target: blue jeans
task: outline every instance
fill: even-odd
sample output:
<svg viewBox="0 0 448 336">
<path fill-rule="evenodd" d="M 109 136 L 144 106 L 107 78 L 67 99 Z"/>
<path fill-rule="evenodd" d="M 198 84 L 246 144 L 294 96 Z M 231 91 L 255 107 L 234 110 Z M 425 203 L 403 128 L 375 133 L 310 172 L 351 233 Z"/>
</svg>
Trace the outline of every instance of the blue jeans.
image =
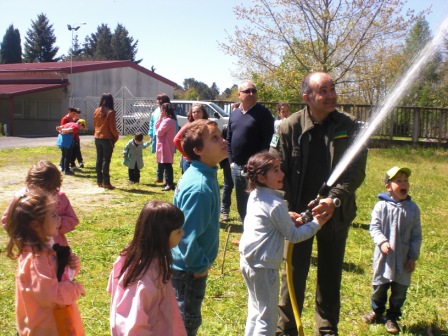
<svg viewBox="0 0 448 336">
<path fill-rule="evenodd" d="M 158 174 L 158 179 L 161 180 L 163 175 L 165 175 L 165 181 L 168 186 L 172 186 L 174 182 L 173 181 L 174 177 L 172 163 L 158 163 L 158 167 L 157 174 L 161 173 L 160 174 L 160 179 Z"/>
<path fill-rule="evenodd" d="M 70 172 L 70 164 L 72 160 L 73 148 L 73 146 L 69 148 L 63 148 L 61 149 L 62 153 L 61 163 L 61 167 L 64 172 Z"/>
<path fill-rule="evenodd" d="M 184 174 L 186 170 L 190 167 L 191 163 L 191 161 L 186 160 L 183 156 L 181 159 L 181 164 L 182 174 Z"/>
<path fill-rule="evenodd" d="M 114 143 L 112 139 L 103 139 L 95 138 L 96 154 L 97 152 L 96 164 L 97 182 L 106 185 L 110 185 L 110 164 L 114 146 Z"/>
<path fill-rule="evenodd" d="M 382 315 L 386 311 L 387 295 L 389 288 L 391 292 L 389 299 L 389 308 L 386 313 L 386 319 L 397 320 L 401 317 L 401 308 L 405 302 L 408 286 L 402 285 L 395 282 L 391 282 L 386 284 L 378 285 L 373 285 L 373 289 L 371 295 L 371 304 L 374 311 L 377 315 Z"/>
<path fill-rule="evenodd" d="M 201 308 L 204 297 L 205 297 L 207 276 L 205 277 L 195 279 L 192 272 L 173 270 L 173 274 L 171 278 L 180 312 L 183 319 L 188 336 L 195 336 L 197 333 L 199 328 L 202 323 Z"/>
<path fill-rule="evenodd" d="M 233 179 L 236 197 L 237 204 L 237 208 L 240 218 L 241 222 L 244 223 L 244 219 L 246 215 L 247 207 L 247 203 L 249 195 L 246 191 L 247 187 L 247 180 L 245 176 L 242 176 L 243 166 L 240 166 L 234 163 L 231 169 L 231 174 Z"/>
<path fill-rule="evenodd" d="M 229 161 L 226 158 L 223 162 L 222 160 L 221 168 L 223 169 L 224 185 L 223 183 L 222 200 L 221 213 L 229 213 L 231 205 L 231 196 L 234 185 Z"/>
</svg>

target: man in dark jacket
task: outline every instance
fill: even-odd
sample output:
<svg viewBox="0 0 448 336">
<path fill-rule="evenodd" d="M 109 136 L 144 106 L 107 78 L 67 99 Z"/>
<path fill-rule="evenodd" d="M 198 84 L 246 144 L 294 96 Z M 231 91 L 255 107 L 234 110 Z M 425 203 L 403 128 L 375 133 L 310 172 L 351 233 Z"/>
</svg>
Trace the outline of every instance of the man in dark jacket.
<svg viewBox="0 0 448 336">
<path fill-rule="evenodd" d="M 239 85 L 239 97 L 242 103 L 230 114 L 227 132 L 228 157 L 230 162 L 232 177 L 233 178 L 238 212 L 242 223 L 246 214 L 246 210 L 248 197 L 246 177 L 242 175 L 243 169 L 251 156 L 261 151 L 269 149 L 269 145 L 274 131 L 274 119 L 270 111 L 265 107 L 257 102 L 257 90 L 255 85 L 252 81 L 246 80 Z"/>
<path fill-rule="evenodd" d="M 303 212 L 311 201 L 316 197 L 321 187 L 325 183 L 353 140 L 356 129 L 356 122 L 352 116 L 336 109 L 337 97 L 334 82 L 328 74 L 321 72 L 307 74 L 302 85 L 302 96 L 308 107 L 293 114 L 280 125 L 271 142 L 270 152 L 278 154 L 282 161 L 282 168 L 285 174 L 284 186 L 285 196 L 291 211 Z M 325 211 L 332 213 L 332 218 L 316 235 L 318 244 L 317 281 L 315 314 L 316 318 L 316 335 L 337 335 L 340 309 L 340 289 L 345 245 L 349 227 L 356 215 L 355 191 L 364 181 L 367 152 L 364 147 L 361 152 L 331 187 L 328 193 L 312 211 L 319 213 Z M 299 312 L 302 312 L 313 243 L 314 238 L 294 245 L 292 256 L 292 279 Z M 280 316 L 277 327 L 277 335 L 298 335 L 297 329 L 293 314 L 289 293 L 284 274 L 279 309 Z"/>
</svg>

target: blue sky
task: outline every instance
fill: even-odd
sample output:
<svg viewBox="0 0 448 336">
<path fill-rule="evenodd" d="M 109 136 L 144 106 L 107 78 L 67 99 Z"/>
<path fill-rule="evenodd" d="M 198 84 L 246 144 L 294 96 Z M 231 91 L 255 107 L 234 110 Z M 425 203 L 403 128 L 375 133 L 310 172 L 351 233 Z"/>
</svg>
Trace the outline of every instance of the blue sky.
<svg viewBox="0 0 448 336">
<path fill-rule="evenodd" d="M 56 44 L 59 48 L 60 54 L 66 54 L 71 45 L 71 34 L 66 25 L 87 22 L 77 31 L 80 43 L 84 41 L 84 37 L 96 31 L 98 26 L 103 23 L 107 24 L 113 32 L 118 22 L 123 24 L 131 36 L 139 40 L 137 59 L 144 58 L 140 65 L 149 68 L 154 65 L 157 73 L 181 85 L 185 78 L 194 78 L 209 85 L 216 82 L 221 91 L 239 82 L 231 74 L 237 72 L 236 59 L 223 53 L 218 47 L 218 41 L 224 42 L 228 31 L 231 35 L 236 25 L 242 27 L 243 23 L 236 20 L 233 11 L 235 5 L 243 3 L 251 4 L 251 0 L 154 0 L 150 1 L 134 0 L 71 0 L 18 0 L 12 1 L 0 0 L 0 42 L 10 24 L 19 29 L 23 43 L 27 31 L 31 26 L 31 21 L 36 20 L 38 14 L 44 13 L 52 24 L 57 39 Z M 445 13 L 448 13 L 448 0 L 408 0 L 407 7 L 414 9 L 418 12 L 432 5 L 432 13 L 427 18 L 434 33 L 437 26 L 443 21 Z"/>
</svg>

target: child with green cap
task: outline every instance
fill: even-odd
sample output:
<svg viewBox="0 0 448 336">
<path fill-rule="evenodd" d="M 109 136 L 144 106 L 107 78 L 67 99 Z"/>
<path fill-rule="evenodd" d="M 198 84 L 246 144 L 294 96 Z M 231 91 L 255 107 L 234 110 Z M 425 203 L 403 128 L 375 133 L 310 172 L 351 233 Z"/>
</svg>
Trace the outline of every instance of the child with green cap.
<svg viewBox="0 0 448 336">
<path fill-rule="evenodd" d="M 378 194 L 379 201 L 375 206 L 371 214 L 370 234 L 375 244 L 373 267 L 373 274 L 371 300 L 373 311 L 362 317 L 366 323 L 375 323 L 384 322 L 383 315 L 386 311 L 385 327 L 388 332 L 394 334 L 399 333 L 400 329 L 397 322 L 401 316 L 401 309 L 405 301 L 407 290 L 410 285 L 411 275 L 416 266 L 416 261 L 419 257 L 422 238 L 422 233 L 419 208 L 411 199 L 409 192 L 410 183 L 408 179 L 411 174 L 411 169 L 404 167 L 393 167 L 386 173 L 385 182 L 386 193 Z M 386 310 L 389 289 L 390 289 L 389 308 Z"/>
</svg>

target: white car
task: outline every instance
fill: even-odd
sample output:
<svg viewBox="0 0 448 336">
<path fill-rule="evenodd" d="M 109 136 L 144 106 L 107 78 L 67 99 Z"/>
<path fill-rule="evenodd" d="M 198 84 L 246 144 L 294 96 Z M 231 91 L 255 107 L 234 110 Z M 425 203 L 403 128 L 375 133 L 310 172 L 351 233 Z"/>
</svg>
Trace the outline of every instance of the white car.
<svg viewBox="0 0 448 336">
<path fill-rule="evenodd" d="M 208 113 L 210 120 L 216 121 L 221 131 L 224 125 L 228 123 L 229 117 L 228 113 L 226 112 L 216 104 L 212 102 L 202 101 L 175 100 L 174 100 L 171 100 L 171 104 L 173 105 L 178 122 L 180 128 L 188 122 L 187 115 L 190 109 L 193 104 L 202 104 L 206 109 Z"/>
</svg>

